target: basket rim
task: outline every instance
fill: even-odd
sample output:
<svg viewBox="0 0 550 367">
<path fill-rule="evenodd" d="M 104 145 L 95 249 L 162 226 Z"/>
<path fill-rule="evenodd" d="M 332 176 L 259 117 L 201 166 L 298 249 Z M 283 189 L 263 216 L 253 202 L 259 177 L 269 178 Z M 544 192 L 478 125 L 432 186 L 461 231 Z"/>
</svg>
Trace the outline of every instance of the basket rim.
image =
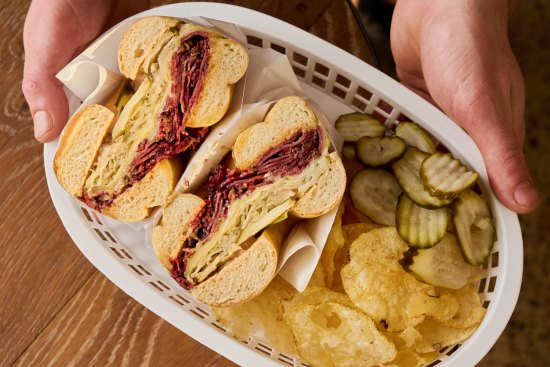
<svg viewBox="0 0 550 367">
<path fill-rule="evenodd" d="M 161 15 L 187 17 L 202 16 L 234 23 L 243 29 L 261 33 L 271 40 L 290 45 L 297 49 L 338 69 L 338 65 L 347 65 L 342 74 L 366 85 L 385 100 L 398 107 L 404 114 L 420 124 L 460 158 L 464 159 L 480 173 L 482 189 L 490 201 L 497 226 L 500 250 L 499 278 L 491 300 L 491 306 L 481 324 L 472 336 L 448 359 L 442 361 L 441 366 L 452 366 L 475 365 L 492 347 L 504 329 L 512 314 L 519 296 L 523 266 L 523 244 L 518 216 L 499 202 L 490 188 L 486 170 L 480 153 L 470 137 L 448 117 L 435 107 L 397 82 L 353 55 L 307 32 L 276 18 L 250 9 L 228 4 L 195 2 L 165 5 L 134 15 L 131 19 L 154 15 Z M 153 312 L 204 345 L 241 365 L 254 365 L 259 362 L 267 366 L 280 366 L 278 362 L 260 354 L 191 315 L 156 293 L 127 268 L 122 272 L 119 264 L 104 247 L 97 245 L 91 227 L 71 215 L 77 207 L 75 200 L 59 200 L 54 198 L 69 197 L 58 184 L 52 169 L 53 158 L 59 140 L 57 140 L 44 145 L 44 160 L 47 182 L 54 205 L 69 235 L 89 261 L 118 287 Z M 437 121 L 437 124 L 426 125 L 422 121 Z"/>
</svg>

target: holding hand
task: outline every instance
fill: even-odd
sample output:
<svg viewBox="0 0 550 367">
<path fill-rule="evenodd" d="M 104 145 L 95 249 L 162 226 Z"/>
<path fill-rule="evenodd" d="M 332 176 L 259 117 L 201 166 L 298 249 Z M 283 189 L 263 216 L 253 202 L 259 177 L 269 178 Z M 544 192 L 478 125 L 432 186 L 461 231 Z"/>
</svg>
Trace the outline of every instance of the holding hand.
<svg viewBox="0 0 550 367">
<path fill-rule="evenodd" d="M 485 161 L 493 190 L 504 205 L 520 214 L 534 210 L 539 205 L 540 199 L 531 179 L 522 150 L 525 133 L 524 109 L 525 93 L 522 75 L 507 38 L 508 0 L 439 1 L 399 0 L 394 11 L 391 30 L 391 44 L 398 75 L 402 83 L 438 106 L 465 129 L 477 145 Z"/>
<path fill-rule="evenodd" d="M 149 4 L 148 0 L 127 1 L 103 0 L 92 1 L 82 0 L 34 0 L 31 5 L 25 21 L 24 34 L 25 62 L 22 89 L 29 106 L 34 122 L 34 132 L 36 139 L 42 142 L 52 141 L 58 137 L 68 118 L 68 104 L 61 83 L 54 77 L 69 61 L 83 51 L 87 45 L 103 31 L 117 22 L 135 13 L 146 9 Z"/>
</svg>

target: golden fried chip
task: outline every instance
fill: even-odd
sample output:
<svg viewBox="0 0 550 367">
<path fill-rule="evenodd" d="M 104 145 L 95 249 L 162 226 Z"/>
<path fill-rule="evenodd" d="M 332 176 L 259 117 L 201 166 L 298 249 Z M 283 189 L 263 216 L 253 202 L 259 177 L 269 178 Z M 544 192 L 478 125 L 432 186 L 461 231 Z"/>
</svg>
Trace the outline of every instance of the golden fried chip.
<svg viewBox="0 0 550 367">
<path fill-rule="evenodd" d="M 335 292 L 325 287 L 321 287 L 311 286 L 312 287 L 307 287 L 305 291 L 301 293 L 296 292 L 290 300 L 283 302 L 283 307 L 292 307 L 296 308 L 311 305 L 316 305 L 328 302 L 335 302 L 349 307 L 353 307 L 353 303 L 346 294 Z"/>
<path fill-rule="evenodd" d="M 379 227 L 379 226 L 371 222 L 365 222 L 361 223 L 355 223 L 342 226 L 342 231 L 345 241 L 344 246 L 340 247 L 335 254 L 334 259 L 334 265 L 335 271 L 331 288 L 336 291 L 344 292 L 341 275 L 340 275 L 342 267 L 349 261 L 349 250 L 351 245 L 355 240 L 358 237 L 362 234 Z"/>
<path fill-rule="evenodd" d="M 424 321 L 415 327 L 418 332 L 422 335 L 422 339 L 418 343 L 416 349 L 417 353 L 426 353 L 441 350 L 443 347 L 452 345 L 463 342 L 473 334 L 477 327 L 478 326 L 474 326 L 466 328 L 451 328 L 431 318 L 426 318 Z"/>
<path fill-rule="evenodd" d="M 385 366 L 392 367 L 417 367 L 422 365 L 429 361 L 427 361 L 417 353 L 411 350 L 399 350 L 397 353 L 396 358 L 387 365 Z"/>
<path fill-rule="evenodd" d="M 322 263 L 319 261 L 316 266 L 308 284 L 307 287 L 324 287 L 326 286 L 325 281 L 326 279 L 325 274 L 325 270 Z"/>
<path fill-rule="evenodd" d="M 451 319 L 445 320 L 440 320 L 447 326 L 454 328 L 466 328 L 479 325 L 485 314 L 486 310 L 483 306 L 474 284 L 468 284 L 459 290 L 445 290 L 443 291 L 454 297 L 458 303 L 458 309 Z"/>
<path fill-rule="evenodd" d="M 378 328 L 385 337 L 392 342 L 398 351 L 401 350 L 407 349 L 407 348 L 404 341 L 400 336 L 401 332 L 390 332 L 384 329 L 383 324 L 382 326 L 380 323 L 376 324 Z"/>
<path fill-rule="evenodd" d="M 300 354 L 307 362 L 315 366 L 367 366 L 380 365 L 394 359 L 396 354 L 395 346 L 378 331 L 372 320 L 361 312 L 349 306 L 351 302 L 346 295 L 318 287 L 306 290 L 302 295 L 297 295 L 293 300 L 284 302 L 284 317 L 291 326 Z"/>
<path fill-rule="evenodd" d="M 371 222 L 363 222 L 361 223 L 356 223 L 344 225 L 342 226 L 342 230 L 346 244 L 351 245 L 360 235 L 369 231 L 373 229 L 379 228 L 379 226 Z"/>
<path fill-rule="evenodd" d="M 265 341 L 283 353 L 292 354 L 297 353 L 293 335 L 290 327 L 283 318 L 283 309 L 282 302 L 291 298 L 297 291 L 283 279 L 277 276 L 261 294 L 253 299 L 245 303 L 236 306 L 224 308 L 212 308 L 220 323 L 232 331 L 235 336 L 242 340 L 246 340 L 249 335 L 257 337 Z"/>
<path fill-rule="evenodd" d="M 405 343 L 406 348 L 412 349 L 416 349 L 416 346 L 422 338 L 422 336 L 413 326 L 407 328 L 399 334 L 399 336 Z"/>
<path fill-rule="evenodd" d="M 443 293 L 438 297 L 436 297 L 422 293 L 417 293 L 412 295 L 407 305 L 406 313 L 411 318 L 416 318 L 423 315 L 427 315 L 431 316 L 438 321 L 444 322 L 452 319 L 458 311 L 459 305 L 457 301 L 453 295 L 447 293 Z"/>
<path fill-rule="evenodd" d="M 394 227 L 376 228 L 359 236 L 350 248 L 350 262 L 343 267 L 341 274 L 345 290 L 355 305 L 378 322 L 387 324 L 388 331 L 401 331 L 422 322 L 425 316 L 440 316 L 433 311 L 435 309 L 431 302 L 425 310 L 418 310 L 417 304 L 419 295 L 439 297 L 439 294 L 435 287 L 419 282 L 412 276 L 403 270 L 398 261 L 408 246 L 401 238 Z M 440 298 L 433 302 L 439 307 L 454 307 L 450 303 L 454 302 L 455 311 L 456 313 L 456 301 L 450 297 Z M 408 314 L 409 303 L 414 311 L 414 317 Z"/>
<path fill-rule="evenodd" d="M 425 362 L 423 363 L 427 364 L 432 362 L 439 358 L 440 358 L 441 354 L 439 351 L 431 351 L 433 352 L 423 353 L 419 353 L 419 355 Z"/>
<path fill-rule="evenodd" d="M 320 259 L 320 263 L 323 265 L 325 278 L 325 284 L 330 288 L 332 287 L 333 279 L 335 275 L 335 270 L 334 259 L 335 255 L 340 248 L 344 246 L 345 243 L 342 231 L 342 217 L 345 203 L 343 201 L 339 207 L 336 217 L 324 247 Z"/>
</svg>

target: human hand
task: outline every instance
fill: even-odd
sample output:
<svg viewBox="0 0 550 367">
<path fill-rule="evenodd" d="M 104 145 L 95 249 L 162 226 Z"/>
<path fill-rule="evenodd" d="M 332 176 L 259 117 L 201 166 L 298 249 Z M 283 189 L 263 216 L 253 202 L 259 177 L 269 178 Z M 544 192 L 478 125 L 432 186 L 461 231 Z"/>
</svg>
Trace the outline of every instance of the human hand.
<svg viewBox="0 0 550 367">
<path fill-rule="evenodd" d="M 52 141 L 58 137 L 68 118 L 68 103 L 61 84 L 55 77 L 58 71 L 80 52 L 104 30 L 113 25 L 120 20 L 133 14 L 146 9 L 149 5 L 149 0 L 135 0 L 130 2 L 122 0 L 98 0 L 94 1 L 80 0 L 33 0 L 26 18 L 23 35 L 25 52 L 24 75 L 22 85 L 22 89 L 29 106 L 34 123 L 34 134 L 36 139 L 42 142 Z"/>
<path fill-rule="evenodd" d="M 439 107 L 467 131 L 479 148 L 484 159 L 493 190 L 504 205 L 519 213 L 526 213 L 535 209 L 540 203 L 540 198 L 530 176 L 522 150 L 525 136 L 525 122 L 524 118 L 525 98 L 524 84 L 520 69 L 509 44 L 507 33 L 508 0 L 425 1 L 421 0 L 399 0 L 394 11 L 391 29 L 391 45 L 397 68 L 397 73 L 402 83 Z"/>
</svg>

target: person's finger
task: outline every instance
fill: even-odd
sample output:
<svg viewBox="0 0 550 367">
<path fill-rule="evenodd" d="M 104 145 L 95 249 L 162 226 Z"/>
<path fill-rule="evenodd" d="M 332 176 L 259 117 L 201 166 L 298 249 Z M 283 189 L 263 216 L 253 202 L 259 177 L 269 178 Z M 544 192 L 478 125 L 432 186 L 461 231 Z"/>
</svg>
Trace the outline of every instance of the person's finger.
<svg viewBox="0 0 550 367">
<path fill-rule="evenodd" d="M 522 140 L 518 139 L 518 135 L 524 136 L 519 130 L 524 130 L 524 121 L 511 121 L 513 115 L 507 112 L 502 113 L 501 103 L 497 103 L 486 92 L 476 98 L 469 104 L 462 107 L 456 107 L 454 117 L 467 131 L 479 148 L 485 162 L 492 188 L 499 199 L 505 206 L 518 213 L 526 213 L 535 209 L 540 203 L 540 197 L 530 175 L 522 150 Z M 492 93 L 493 97 L 498 93 Z M 506 101 L 510 106 L 510 100 Z"/>
<path fill-rule="evenodd" d="M 79 32 L 79 22 L 74 16 L 73 9 L 63 2 L 52 2 L 41 0 L 32 1 L 25 23 L 24 30 L 25 62 L 22 89 L 28 104 L 34 123 L 34 132 L 36 139 L 42 142 L 47 142 L 53 140 L 58 136 L 68 117 L 68 103 L 60 82 L 55 78 L 55 74 L 72 58 L 76 49 L 81 42 Z"/>
<path fill-rule="evenodd" d="M 535 209 L 540 203 L 540 198 L 529 172 L 522 150 L 515 136 L 506 136 L 501 132 L 489 131 L 485 133 L 471 134 L 478 145 L 486 163 L 491 184 L 495 193 L 504 205 L 513 210 L 519 213 L 526 213 Z"/>
<path fill-rule="evenodd" d="M 92 2 L 85 0 L 66 1 L 34 0 L 31 4 L 25 23 L 24 34 L 25 57 L 24 74 L 22 89 L 29 106 L 35 127 L 34 131 L 36 139 L 42 142 L 47 142 L 55 139 L 62 129 L 68 117 L 68 104 L 60 82 L 55 77 L 56 73 L 92 40 L 107 26 L 136 12 L 143 10 L 149 5 L 147 0 L 138 0 L 131 2 L 108 0 L 99 0 Z"/>
<path fill-rule="evenodd" d="M 66 96 L 62 88 L 62 84 L 56 79 L 54 75 L 48 74 L 34 76 L 31 74 L 26 74 L 22 83 L 22 89 L 29 106 L 32 116 L 34 124 L 34 134 L 36 139 L 41 142 L 48 142 L 56 139 L 63 127 L 68 117 L 68 104 Z"/>
</svg>

